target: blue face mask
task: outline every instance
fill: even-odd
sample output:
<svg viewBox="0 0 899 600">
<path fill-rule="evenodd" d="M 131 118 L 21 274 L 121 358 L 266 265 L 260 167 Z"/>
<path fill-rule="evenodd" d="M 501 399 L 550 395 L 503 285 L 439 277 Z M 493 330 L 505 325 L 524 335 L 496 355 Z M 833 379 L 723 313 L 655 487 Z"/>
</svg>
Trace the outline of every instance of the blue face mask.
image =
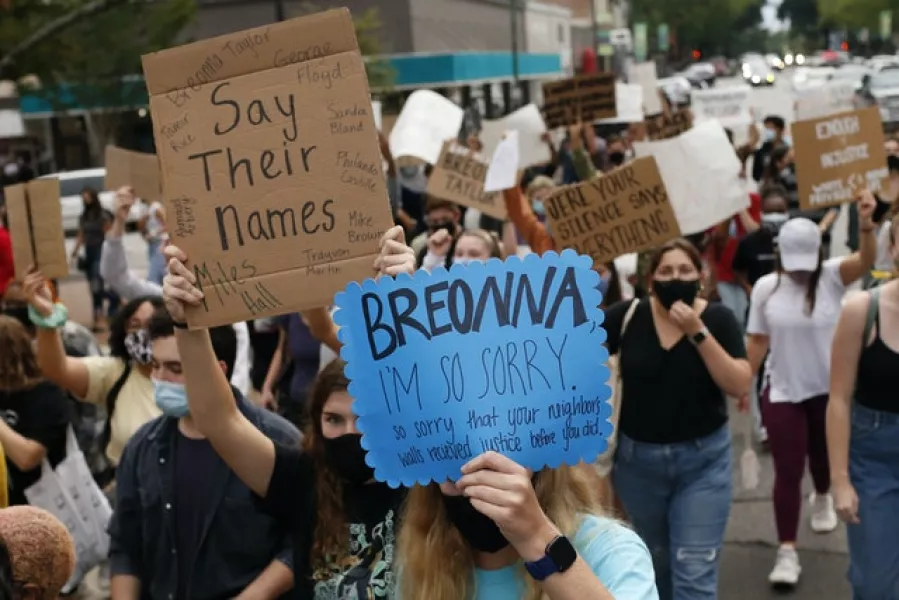
<svg viewBox="0 0 899 600">
<path fill-rule="evenodd" d="M 185 386 L 182 384 L 153 379 L 154 393 L 155 403 L 165 416 L 176 418 L 180 418 L 189 415 L 189 406 L 186 394 Z"/>
<path fill-rule="evenodd" d="M 541 216 L 545 216 L 545 210 L 544 203 L 540 200 L 534 200 L 532 204 L 534 213 Z"/>
<path fill-rule="evenodd" d="M 772 141 L 776 136 L 776 134 L 774 130 L 766 128 L 764 132 L 764 141 Z"/>
<path fill-rule="evenodd" d="M 792 147 L 792 140 L 791 136 L 784 136 L 783 139 L 784 144 L 789 147 Z"/>
</svg>

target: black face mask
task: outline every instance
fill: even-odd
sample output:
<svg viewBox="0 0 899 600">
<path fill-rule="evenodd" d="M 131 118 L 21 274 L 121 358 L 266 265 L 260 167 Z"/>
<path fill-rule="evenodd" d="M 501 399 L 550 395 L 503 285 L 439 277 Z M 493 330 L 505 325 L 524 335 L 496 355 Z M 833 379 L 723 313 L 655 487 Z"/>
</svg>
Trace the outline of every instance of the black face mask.
<svg viewBox="0 0 899 600">
<path fill-rule="evenodd" d="M 895 155 L 888 155 L 887 160 L 888 170 L 892 173 L 899 172 L 899 156 Z"/>
<path fill-rule="evenodd" d="M 431 233 L 435 233 L 439 230 L 444 229 L 452 235 L 454 232 L 454 223 L 451 221 L 439 221 L 429 224 L 429 229 Z"/>
<path fill-rule="evenodd" d="M 449 521 L 455 526 L 462 536 L 474 550 L 487 553 L 496 553 L 508 547 L 509 543 L 493 520 L 476 510 L 471 504 L 470 499 L 464 496 L 453 496 L 443 495 L 443 500 Z"/>
<path fill-rule="evenodd" d="M 352 485 L 361 485 L 372 479 L 374 475 L 374 469 L 365 463 L 365 451 L 361 445 L 361 434 L 347 434 L 333 438 L 322 437 L 325 453 L 325 459 L 329 467 L 334 470 L 341 479 Z"/>
<path fill-rule="evenodd" d="M 692 280 L 673 279 L 665 281 L 654 280 L 652 286 L 654 294 L 658 300 L 666 310 L 670 310 L 671 306 L 679 300 L 683 302 L 688 306 L 692 306 L 700 289 L 700 284 L 699 279 Z"/>
<path fill-rule="evenodd" d="M 624 163 L 625 159 L 625 154 L 622 152 L 612 152 L 608 154 L 608 158 L 611 165 L 616 166 L 620 166 Z"/>
</svg>

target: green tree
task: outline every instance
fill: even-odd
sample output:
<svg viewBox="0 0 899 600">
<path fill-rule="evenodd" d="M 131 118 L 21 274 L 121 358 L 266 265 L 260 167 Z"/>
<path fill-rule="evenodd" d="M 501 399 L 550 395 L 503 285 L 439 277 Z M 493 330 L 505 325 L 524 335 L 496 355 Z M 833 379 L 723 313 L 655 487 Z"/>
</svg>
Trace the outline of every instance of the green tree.
<svg viewBox="0 0 899 600">
<path fill-rule="evenodd" d="M 147 95 L 141 74 L 141 55 L 175 45 L 179 35 L 194 18 L 196 9 L 195 0 L 157 0 L 150 2 L 108 4 L 105 9 L 85 18 L 76 19 L 67 26 L 23 52 L 7 65 L 7 75 L 19 80 L 23 91 L 44 98 L 57 112 L 81 108 L 89 109 L 88 118 L 97 160 L 106 143 L 114 143 L 124 110 L 146 106 Z M 84 6 L 84 0 L 62 0 L 59 4 L 34 0 L 14 0 L 13 19 L 2 19 L 4 26 L 0 31 L 0 55 L 49 23 L 74 12 Z"/>
<path fill-rule="evenodd" d="M 880 14 L 884 11 L 892 10 L 894 18 L 899 17 L 899 6 L 895 0 L 817 0 L 818 11 L 822 22 L 837 25 L 842 29 L 855 30 L 866 28 L 870 29 L 875 36 L 878 32 Z"/>
<path fill-rule="evenodd" d="M 722 53 L 733 54 L 738 42 L 739 33 L 758 26 L 761 21 L 761 8 L 765 4 L 763 0 L 679 0 L 631 0 L 632 14 L 634 22 L 647 22 L 652 26 L 667 23 L 677 43 L 677 49 L 682 56 L 697 48 L 705 55 Z"/>
</svg>

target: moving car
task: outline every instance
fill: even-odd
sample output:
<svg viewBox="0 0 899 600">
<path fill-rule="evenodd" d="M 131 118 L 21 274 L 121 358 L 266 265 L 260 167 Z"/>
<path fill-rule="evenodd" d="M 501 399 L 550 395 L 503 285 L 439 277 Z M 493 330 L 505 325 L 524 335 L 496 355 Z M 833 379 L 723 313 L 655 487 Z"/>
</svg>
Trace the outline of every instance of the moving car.
<svg viewBox="0 0 899 600">
<path fill-rule="evenodd" d="M 772 53 L 768 53 L 770 54 L 765 55 L 765 59 L 770 67 L 779 71 L 784 70 L 785 66 L 784 61 L 780 57 Z"/>
<path fill-rule="evenodd" d="M 864 106 L 878 106 L 883 123 L 889 125 L 891 129 L 899 124 L 899 66 L 880 70 L 865 76 L 858 94 L 861 102 Z"/>
<path fill-rule="evenodd" d="M 788 53 L 784 56 L 784 62 L 786 66 L 794 66 L 792 65 L 801 66 L 806 63 L 806 58 L 803 54 L 799 53 L 796 54 Z"/>
<path fill-rule="evenodd" d="M 755 87 L 763 85 L 771 86 L 775 84 L 776 77 L 772 69 L 763 58 L 753 58 L 748 61 L 743 63 L 741 68 L 742 76 L 745 82 Z"/>
<path fill-rule="evenodd" d="M 105 180 L 106 172 L 105 168 L 88 169 L 62 172 L 43 176 L 40 178 L 58 178 L 60 186 L 60 198 L 62 209 L 63 228 L 67 234 L 72 234 L 78 231 L 80 216 L 83 210 L 83 202 L 81 193 L 84 188 L 91 188 L 97 191 L 103 208 L 113 212 L 115 204 L 115 192 L 105 190 Z M 129 224 L 135 225 L 143 213 L 142 206 L 135 202 L 127 219 Z"/>
<path fill-rule="evenodd" d="M 714 86 L 716 78 L 716 71 L 715 66 L 707 62 L 702 62 L 689 65 L 680 75 L 688 80 L 693 88 L 702 89 Z"/>
<path fill-rule="evenodd" d="M 831 67 L 797 67 L 794 72 L 791 83 L 792 87 L 794 93 L 801 92 L 824 85 L 832 75 L 835 69 Z"/>
<path fill-rule="evenodd" d="M 657 88 L 662 90 L 671 103 L 678 106 L 689 105 L 691 94 L 693 88 L 691 84 L 685 77 L 679 76 L 671 77 L 657 80 Z"/>
</svg>

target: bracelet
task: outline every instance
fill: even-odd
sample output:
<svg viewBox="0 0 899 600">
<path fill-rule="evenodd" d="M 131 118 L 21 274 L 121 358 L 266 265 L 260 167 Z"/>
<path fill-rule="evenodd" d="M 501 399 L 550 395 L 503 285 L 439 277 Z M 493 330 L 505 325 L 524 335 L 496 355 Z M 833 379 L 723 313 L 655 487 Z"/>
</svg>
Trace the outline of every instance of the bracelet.
<svg viewBox="0 0 899 600">
<path fill-rule="evenodd" d="M 53 311 L 49 316 L 45 317 L 36 311 L 33 306 L 29 305 L 28 310 L 30 321 L 38 327 L 45 329 L 58 329 L 67 323 L 68 313 L 66 306 L 60 303 L 55 303 Z"/>
</svg>

